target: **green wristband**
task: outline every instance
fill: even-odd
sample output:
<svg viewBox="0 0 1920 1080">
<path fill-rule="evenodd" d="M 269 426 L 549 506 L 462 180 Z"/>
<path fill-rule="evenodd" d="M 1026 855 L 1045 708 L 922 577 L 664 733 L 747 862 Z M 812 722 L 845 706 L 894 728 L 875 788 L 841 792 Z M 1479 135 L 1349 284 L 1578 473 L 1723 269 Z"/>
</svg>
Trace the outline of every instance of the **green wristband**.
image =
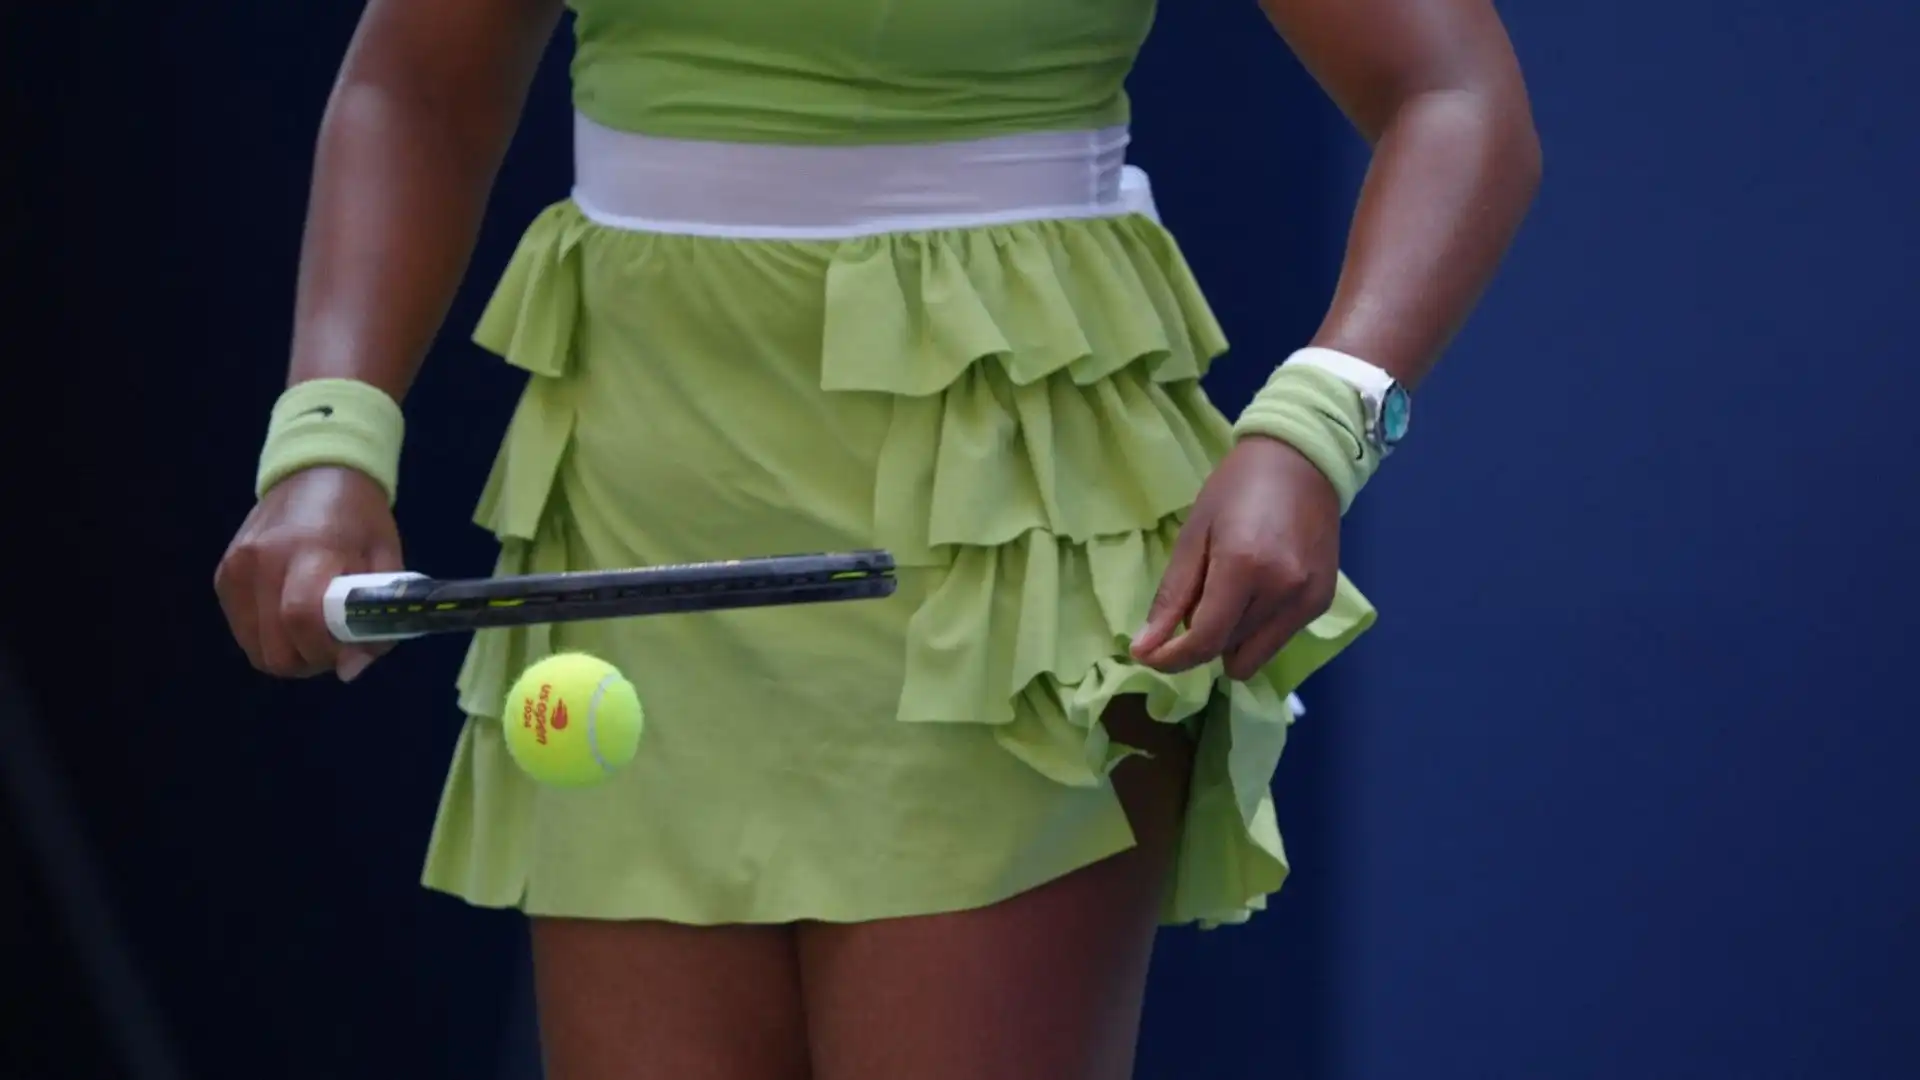
<svg viewBox="0 0 1920 1080">
<path fill-rule="evenodd" d="M 274 486 L 297 471 L 324 466 L 346 467 L 362 472 L 386 490 L 390 504 L 396 499 L 399 461 L 404 433 L 404 417 L 398 404 L 382 390 L 367 383 L 349 379 L 317 379 L 296 384 L 284 392 L 273 407 L 256 477 L 256 497 L 262 497 Z"/>
<path fill-rule="evenodd" d="M 1283 365 L 1277 368 L 1234 425 L 1235 438 L 1258 435 L 1285 442 L 1306 457 L 1327 477 L 1339 495 L 1342 515 L 1349 509 L 1358 494 L 1381 464 L 1381 456 L 1364 435 L 1367 426 L 1365 407 L 1358 393 L 1342 380 L 1322 370 L 1302 365 Z"/>
</svg>

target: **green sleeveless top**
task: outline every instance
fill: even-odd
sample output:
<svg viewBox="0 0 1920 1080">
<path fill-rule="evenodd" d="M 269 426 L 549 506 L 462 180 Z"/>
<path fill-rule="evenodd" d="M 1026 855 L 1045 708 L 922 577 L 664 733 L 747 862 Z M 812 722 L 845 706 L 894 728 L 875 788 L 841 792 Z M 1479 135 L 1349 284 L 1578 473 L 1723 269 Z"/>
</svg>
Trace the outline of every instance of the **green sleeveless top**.
<svg viewBox="0 0 1920 1080">
<path fill-rule="evenodd" d="M 1038 131 L 1086 129 L 1125 123 L 1129 111 L 1123 83 L 1152 24 L 1155 0 L 571 0 L 577 46 L 572 71 L 575 107 L 606 127 L 661 137 L 780 143 L 843 144 L 953 140 Z"/>
</svg>

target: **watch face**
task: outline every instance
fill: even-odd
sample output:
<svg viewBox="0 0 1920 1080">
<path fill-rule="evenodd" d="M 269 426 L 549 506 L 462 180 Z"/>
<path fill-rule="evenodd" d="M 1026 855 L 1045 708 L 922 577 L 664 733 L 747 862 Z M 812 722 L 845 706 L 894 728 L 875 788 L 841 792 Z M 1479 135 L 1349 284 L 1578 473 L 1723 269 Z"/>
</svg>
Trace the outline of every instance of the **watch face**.
<svg viewBox="0 0 1920 1080">
<path fill-rule="evenodd" d="M 1411 396 L 1396 383 L 1386 394 L 1382 402 L 1381 415 L 1381 432 L 1384 442 L 1389 446 L 1395 445 L 1405 437 L 1410 426 Z"/>
</svg>

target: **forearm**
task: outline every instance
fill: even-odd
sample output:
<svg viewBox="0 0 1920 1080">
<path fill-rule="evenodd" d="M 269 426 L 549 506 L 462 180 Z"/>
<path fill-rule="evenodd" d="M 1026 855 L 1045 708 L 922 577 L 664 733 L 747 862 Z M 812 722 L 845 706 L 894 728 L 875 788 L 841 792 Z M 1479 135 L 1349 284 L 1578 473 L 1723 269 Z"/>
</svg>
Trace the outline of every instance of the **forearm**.
<svg viewBox="0 0 1920 1080">
<path fill-rule="evenodd" d="M 491 59 L 421 61 L 400 32 L 365 26 L 348 59 L 321 126 L 300 268 L 289 384 L 320 378 L 345 378 L 371 383 L 399 401 L 410 387 L 454 296 L 473 249 L 492 183 L 518 120 L 544 36 L 528 34 L 516 42 L 503 41 Z"/>
<path fill-rule="evenodd" d="M 427 110 L 409 106 L 380 88 L 342 83 L 335 93 L 321 131 L 301 260 L 289 383 L 330 376 L 373 383 L 399 401 L 410 386 L 450 302 L 472 248 L 491 172 L 483 161 L 448 152 L 448 136 Z"/>
<path fill-rule="evenodd" d="M 1427 376 L 1490 282 L 1534 196 L 1541 172 L 1540 151 L 1522 91 L 1510 92 L 1433 91 L 1411 97 L 1396 110 L 1380 132 L 1358 204 L 1335 297 L 1313 343 L 1357 356 L 1384 368 L 1410 388 Z"/>
</svg>

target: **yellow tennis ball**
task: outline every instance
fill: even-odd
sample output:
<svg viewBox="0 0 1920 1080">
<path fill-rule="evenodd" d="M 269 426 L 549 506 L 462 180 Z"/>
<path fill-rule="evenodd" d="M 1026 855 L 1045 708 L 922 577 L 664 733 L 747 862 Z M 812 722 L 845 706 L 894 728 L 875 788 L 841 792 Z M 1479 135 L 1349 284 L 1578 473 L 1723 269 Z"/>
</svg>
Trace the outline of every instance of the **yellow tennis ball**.
<svg viewBox="0 0 1920 1080">
<path fill-rule="evenodd" d="M 512 758 L 534 780 L 557 787 L 578 788 L 598 784 L 631 760 L 636 752 L 643 728 L 643 710 L 635 688 L 614 666 L 585 653 L 561 653 L 533 664 L 521 675 L 509 692 L 502 717 L 505 739 Z"/>
</svg>

